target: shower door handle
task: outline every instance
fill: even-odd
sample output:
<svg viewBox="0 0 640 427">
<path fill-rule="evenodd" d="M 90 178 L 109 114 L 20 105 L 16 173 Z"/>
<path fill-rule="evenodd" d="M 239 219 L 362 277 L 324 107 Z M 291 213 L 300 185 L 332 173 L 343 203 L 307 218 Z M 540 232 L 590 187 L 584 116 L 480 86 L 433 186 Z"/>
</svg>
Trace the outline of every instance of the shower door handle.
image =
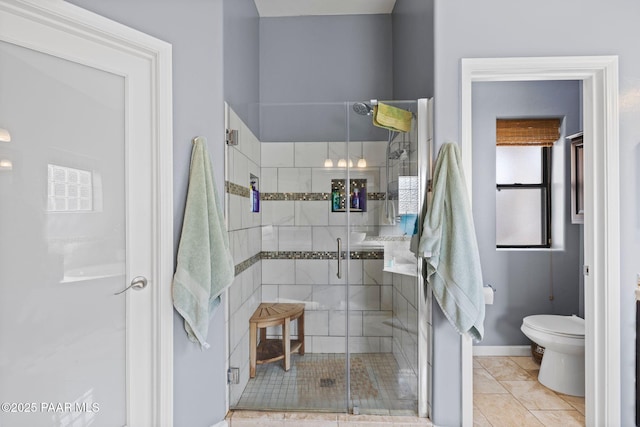
<svg viewBox="0 0 640 427">
<path fill-rule="evenodd" d="M 341 267 L 341 263 L 342 257 L 341 258 L 342 247 L 342 243 L 341 238 L 337 238 L 337 277 L 340 278 L 342 277 Z"/>
</svg>

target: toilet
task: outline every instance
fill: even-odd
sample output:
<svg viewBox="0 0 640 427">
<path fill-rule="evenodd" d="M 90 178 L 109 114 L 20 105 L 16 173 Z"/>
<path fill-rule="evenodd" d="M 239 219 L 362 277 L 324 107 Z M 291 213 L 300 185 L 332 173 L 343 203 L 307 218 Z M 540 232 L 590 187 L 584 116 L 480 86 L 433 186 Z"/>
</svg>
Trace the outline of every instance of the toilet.
<svg viewBox="0 0 640 427">
<path fill-rule="evenodd" d="M 564 394 L 576 396 L 584 396 L 585 382 L 585 347 L 584 340 L 585 332 L 584 319 L 577 316 L 547 315 L 534 315 L 523 318 L 521 330 L 530 340 L 545 348 L 544 354 L 539 372 L 538 379 L 541 384 L 553 390 Z"/>
</svg>

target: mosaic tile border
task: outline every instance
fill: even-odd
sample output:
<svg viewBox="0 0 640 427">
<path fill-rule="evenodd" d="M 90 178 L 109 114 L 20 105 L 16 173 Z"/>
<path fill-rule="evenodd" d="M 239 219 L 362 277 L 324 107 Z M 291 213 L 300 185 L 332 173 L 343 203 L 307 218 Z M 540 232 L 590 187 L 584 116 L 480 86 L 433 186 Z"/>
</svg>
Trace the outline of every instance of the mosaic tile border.
<svg viewBox="0 0 640 427">
<path fill-rule="evenodd" d="M 410 241 L 412 238 L 412 236 L 404 235 L 390 235 L 386 236 L 367 236 L 364 240 L 364 242 L 376 242 L 397 241 Z"/>
<path fill-rule="evenodd" d="M 272 260 L 275 259 L 285 259 L 318 260 L 333 260 L 337 259 L 337 251 L 262 251 L 262 259 Z M 366 251 L 350 251 L 350 259 L 365 260 L 371 260 L 384 259 L 384 250 L 368 250 Z M 346 259 L 346 251 L 342 251 L 342 257 Z"/>
<path fill-rule="evenodd" d="M 263 251 L 235 265 L 235 276 L 237 276 L 261 260 L 333 260 L 337 259 L 337 252 L 325 251 Z M 367 250 L 365 251 L 350 251 L 350 259 L 357 260 L 379 260 L 384 259 L 384 250 Z M 347 251 L 342 251 L 342 258 L 346 259 Z"/>
<path fill-rule="evenodd" d="M 327 201 L 331 199 L 331 193 L 261 193 L 260 198 L 263 201 Z M 385 199 L 385 193 L 367 193 L 367 200 L 380 201 Z"/>
<path fill-rule="evenodd" d="M 258 262 L 262 259 L 262 253 L 258 253 L 250 258 L 236 265 L 235 266 L 235 276 L 237 276 Z"/>
<path fill-rule="evenodd" d="M 260 198 L 263 201 L 326 201 L 330 200 L 331 194 L 329 193 L 261 193 Z"/>
<path fill-rule="evenodd" d="M 387 193 L 381 192 L 368 192 L 367 195 L 367 200 L 382 201 L 385 199 L 385 194 Z"/>
<path fill-rule="evenodd" d="M 331 193 L 265 193 L 260 193 L 260 199 L 264 201 L 327 201 L 331 199 Z M 227 193 L 247 198 L 250 198 L 250 188 L 242 186 L 229 181 L 225 181 L 225 190 Z M 367 200 L 380 201 L 385 199 L 385 193 L 367 193 Z"/>
<path fill-rule="evenodd" d="M 247 198 L 250 198 L 250 189 L 247 187 L 242 186 L 229 181 L 225 181 L 225 190 L 227 193 Z"/>
</svg>

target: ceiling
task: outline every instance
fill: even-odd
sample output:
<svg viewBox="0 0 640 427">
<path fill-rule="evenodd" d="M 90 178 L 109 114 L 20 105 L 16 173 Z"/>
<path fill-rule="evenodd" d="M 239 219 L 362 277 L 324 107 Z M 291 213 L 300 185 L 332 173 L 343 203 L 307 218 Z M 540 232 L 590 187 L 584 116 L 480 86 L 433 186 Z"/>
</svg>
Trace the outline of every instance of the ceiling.
<svg viewBox="0 0 640 427">
<path fill-rule="evenodd" d="M 254 0 L 260 17 L 276 17 L 299 16 L 322 15 L 343 15 L 366 14 L 390 14 L 394 7 L 396 0 Z"/>
</svg>

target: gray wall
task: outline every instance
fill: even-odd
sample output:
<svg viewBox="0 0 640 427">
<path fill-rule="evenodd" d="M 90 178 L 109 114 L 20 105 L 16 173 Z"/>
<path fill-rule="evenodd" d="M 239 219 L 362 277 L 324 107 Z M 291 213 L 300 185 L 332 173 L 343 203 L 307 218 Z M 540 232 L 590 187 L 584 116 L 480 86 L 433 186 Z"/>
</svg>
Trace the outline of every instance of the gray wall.
<svg viewBox="0 0 640 427">
<path fill-rule="evenodd" d="M 346 141 L 345 101 L 363 101 L 373 99 L 392 99 L 392 21 L 390 15 L 351 15 L 347 16 L 322 16 L 267 18 L 260 18 L 260 78 L 261 126 L 260 141 Z M 351 140 L 365 140 L 384 139 L 385 135 L 369 134 L 373 127 L 369 125 L 365 128 L 352 128 Z"/>
<path fill-rule="evenodd" d="M 437 0 L 435 10 L 436 39 L 435 58 L 435 141 L 440 144 L 447 140 L 460 141 L 460 58 L 486 57 L 581 55 L 619 55 L 620 125 L 620 170 L 621 288 L 620 318 L 621 322 L 621 374 L 621 424 L 627 426 L 634 425 L 634 379 L 632 373 L 635 369 L 635 325 L 633 292 L 636 272 L 640 272 L 640 197 L 638 190 L 640 181 L 640 122 L 637 118 L 640 111 L 640 57 L 637 53 L 637 41 L 640 37 L 640 29 L 636 22 L 640 12 L 640 3 L 629 0 L 614 0 L 607 2 L 595 0 L 557 2 L 545 0 L 531 4 L 523 14 L 523 5 L 509 0 L 459 1 Z M 434 364 L 437 368 L 434 373 L 434 420 L 438 425 L 457 426 L 461 420 L 460 357 L 451 357 L 460 353 L 460 340 L 452 328 L 440 322 L 447 322 L 440 316 L 434 316 L 435 323 Z"/>
<path fill-rule="evenodd" d="M 483 273 L 483 279 L 497 290 L 493 305 L 486 306 L 485 337 L 478 345 L 521 345 L 531 343 L 520 330 L 523 317 L 533 314 L 557 314 L 570 315 L 579 313 L 580 239 L 580 226 L 571 224 L 570 213 L 569 173 L 570 166 L 568 144 L 561 142 L 565 154 L 563 172 L 565 190 L 563 206 L 552 204 L 554 211 L 559 212 L 565 209 L 561 219 L 564 226 L 564 242 L 562 250 L 496 250 L 496 211 L 495 207 L 496 183 L 496 159 L 495 150 L 496 118 L 523 117 L 565 117 L 565 136 L 580 131 L 581 104 L 580 99 L 580 84 L 576 81 L 553 81 L 549 82 L 508 82 L 474 83 L 472 96 L 473 102 L 473 213 Z M 553 278 L 553 301 L 549 301 L 551 273 Z M 555 167 L 562 158 L 557 156 L 552 159 Z M 553 236 L 554 241 L 558 242 L 561 236 Z"/>
<path fill-rule="evenodd" d="M 404 100 L 432 97 L 434 92 L 434 28 L 433 24 L 434 6 L 434 0 L 397 0 L 392 14 L 393 34 L 393 95 L 395 99 Z"/>
<path fill-rule="evenodd" d="M 259 48 L 260 44 L 259 35 L 259 18 L 256 6 L 253 0 L 223 0 L 224 24 L 224 92 L 225 100 L 255 135 L 259 135 Z"/>
<path fill-rule="evenodd" d="M 222 0 L 111 0 L 107 2 L 97 2 L 90 0 L 72 0 L 70 2 L 173 44 L 174 190 L 174 214 L 175 252 L 180 233 L 187 187 L 192 138 L 199 135 L 207 137 L 219 195 L 224 194 L 224 170 L 222 68 Z M 175 313 L 174 320 L 174 426 L 179 427 L 209 427 L 225 417 L 225 384 L 224 313 L 220 308 L 211 321 L 209 332 L 209 342 L 220 344 L 202 352 L 198 346 L 187 340 L 182 318 Z"/>
</svg>

